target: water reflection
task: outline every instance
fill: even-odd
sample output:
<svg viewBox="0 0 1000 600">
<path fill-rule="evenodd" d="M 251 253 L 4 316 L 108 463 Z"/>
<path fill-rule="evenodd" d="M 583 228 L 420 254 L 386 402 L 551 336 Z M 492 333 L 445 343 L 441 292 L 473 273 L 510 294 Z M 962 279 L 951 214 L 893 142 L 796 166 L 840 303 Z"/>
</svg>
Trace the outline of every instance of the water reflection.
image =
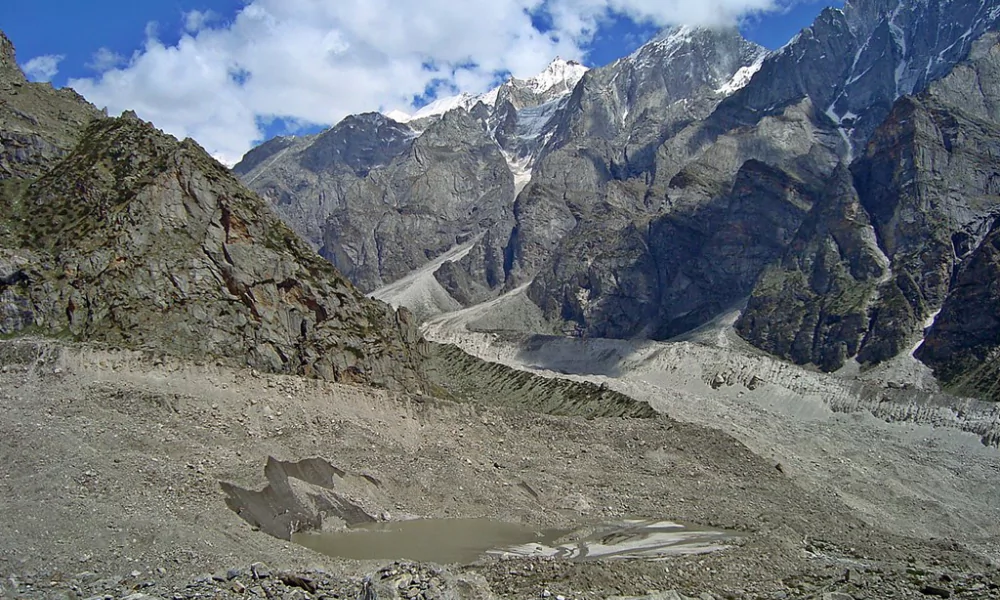
<svg viewBox="0 0 1000 600">
<path fill-rule="evenodd" d="M 292 539 L 296 543 L 333 557 L 361 560 L 407 560 L 442 563 L 471 563 L 485 556 L 514 557 L 546 557 L 569 560 L 587 560 L 633 558 L 654 560 L 676 555 L 704 553 L 722 549 L 724 541 L 737 537 L 732 532 L 684 526 L 670 521 L 658 520 L 625 520 L 574 530 L 541 530 L 523 525 L 483 519 L 425 519 L 369 524 L 337 532 L 295 534 Z"/>
<path fill-rule="evenodd" d="M 658 520 L 626 520 L 597 527 L 590 532 L 567 536 L 577 540 L 554 544 L 535 542 L 487 551 L 491 555 L 510 557 L 547 557 L 571 560 L 621 559 L 625 558 L 640 559 L 662 559 L 670 556 L 705 553 L 724 549 L 723 542 L 736 537 L 735 533 L 719 530 L 686 527 L 674 522 Z"/>
</svg>

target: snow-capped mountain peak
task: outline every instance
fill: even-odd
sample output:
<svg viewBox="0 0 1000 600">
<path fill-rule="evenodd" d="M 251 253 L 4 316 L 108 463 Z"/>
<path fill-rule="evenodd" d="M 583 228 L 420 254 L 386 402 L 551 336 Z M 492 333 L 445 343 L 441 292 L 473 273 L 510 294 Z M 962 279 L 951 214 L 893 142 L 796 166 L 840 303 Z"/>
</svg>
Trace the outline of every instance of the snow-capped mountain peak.
<svg viewBox="0 0 1000 600">
<path fill-rule="evenodd" d="M 492 108 L 503 90 L 522 90 L 538 96 L 545 96 L 545 101 L 570 93 L 589 69 L 578 62 L 557 57 L 538 75 L 523 80 L 512 77 L 502 84 L 482 94 L 475 95 L 464 92 L 458 95 L 440 98 L 428 104 L 411 114 L 398 110 L 393 110 L 384 114 L 389 118 L 401 123 L 442 115 L 457 108 L 471 109 L 480 102 Z"/>
<path fill-rule="evenodd" d="M 409 114 L 399 110 L 392 110 L 384 115 L 400 123 L 405 123 L 416 120 L 434 116 L 442 115 L 457 108 L 463 108 L 468 110 L 475 106 L 482 96 L 475 96 L 463 91 L 463 93 L 457 95 L 437 99 L 421 108 L 413 114 Z"/>
<path fill-rule="evenodd" d="M 521 81 L 515 79 L 511 82 L 517 82 L 539 95 L 553 90 L 570 92 L 589 69 L 578 62 L 557 57 L 546 68 L 542 73 L 528 79 Z"/>
<path fill-rule="evenodd" d="M 664 28 L 650 41 L 653 43 L 679 43 L 689 41 L 694 35 L 698 28 L 691 25 L 683 24 Z"/>
</svg>

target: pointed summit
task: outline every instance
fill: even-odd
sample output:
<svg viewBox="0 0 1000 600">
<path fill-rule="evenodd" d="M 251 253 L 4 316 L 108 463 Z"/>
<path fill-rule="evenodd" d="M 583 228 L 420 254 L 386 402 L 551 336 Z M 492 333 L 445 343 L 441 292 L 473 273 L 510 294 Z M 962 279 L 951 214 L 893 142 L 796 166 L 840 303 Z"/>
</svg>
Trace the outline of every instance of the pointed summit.
<svg viewBox="0 0 1000 600">
<path fill-rule="evenodd" d="M 26 82 L 26 78 L 16 62 L 16 55 L 14 46 L 10 39 L 0 30 L 0 83 L 9 82 L 15 82 L 22 83 Z"/>
<path fill-rule="evenodd" d="M 589 69 L 578 62 L 557 57 L 539 74 L 520 82 L 522 86 L 526 87 L 536 94 L 543 94 L 551 91 L 556 92 L 570 92 Z M 515 79 L 511 81 L 519 81 Z"/>
<path fill-rule="evenodd" d="M 688 25 L 677 25 L 663 28 L 651 41 L 653 42 L 668 41 L 678 41 L 690 39 L 698 28 Z"/>
<path fill-rule="evenodd" d="M 736 27 L 709 27 L 681 25 L 664 28 L 651 40 L 620 61 L 617 68 L 622 69 L 637 88 L 666 88 L 666 103 L 693 97 L 701 89 L 706 87 L 720 94 L 729 95 L 745 86 L 761 66 L 768 53 L 766 49 L 745 39 Z"/>
<path fill-rule="evenodd" d="M 16 62 L 14 46 L 8 37 L 0 30 L 0 128 L 4 142 L 0 144 L 0 181 L 10 177 L 32 179 L 41 176 L 55 160 L 69 152 L 75 146 L 87 124 L 93 119 L 101 117 L 101 112 L 69 89 L 57 90 L 50 85 L 29 83 Z M 15 143 L 6 143 L 9 139 Z"/>
<path fill-rule="evenodd" d="M 499 86 L 477 96 L 464 91 L 458 95 L 436 99 L 412 114 L 397 110 L 388 111 L 385 115 L 399 123 L 408 123 L 430 117 L 437 117 L 457 108 L 462 108 L 468 111 L 481 102 L 488 107 L 496 107 L 499 96 L 505 100 L 513 96 L 518 99 L 513 103 L 519 108 L 528 105 L 535 106 L 570 93 L 589 69 L 578 62 L 557 57 L 540 73 L 527 79 L 519 79 L 512 77 Z"/>
<path fill-rule="evenodd" d="M 17 217 L 25 250 L 44 257 L 16 291 L 29 300 L 37 322 L 81 340 L 98 341 L 126 348 L 142 348 L 188 358 L 217 359 L 274 373 L 288 373 L 341 382 L 364 383 L 394 389 L 414 389 L 419 379 L 416 349 L 419 337 L 408 316 L 364 297 L 278 218 L 264 200 L 244 188 L 231 173 L 190 139 L 181 142 L 137 118 L 127 117 L 91 121 L 78 145 L 27 192 Z M 72 282 L 61 274 L 74 273 Z"/>
</svg>

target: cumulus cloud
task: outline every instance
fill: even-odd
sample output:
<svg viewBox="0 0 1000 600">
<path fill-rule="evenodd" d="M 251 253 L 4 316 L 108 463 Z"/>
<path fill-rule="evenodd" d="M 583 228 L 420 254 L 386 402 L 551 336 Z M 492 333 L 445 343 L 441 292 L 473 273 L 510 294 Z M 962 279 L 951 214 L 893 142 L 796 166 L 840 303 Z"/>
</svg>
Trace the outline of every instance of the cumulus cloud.
<svg viewBox="0 0 1000 600">
<path fill-rule="evenodd" d="M 729 23 L 749 12 L 775 9 L 778 0 L 482 0 L 459 2 L 448 0 L 250 0 L 229 22 L 223 23 L 212 13 L 195 11 L 184 14 L 184 33 L 175 45 L 159 41 L 156 26 L 147 27 L 145 44 L 126 64 L 108 67 L 98 77 L 72 80 L 69 84 L 95 103 L 116 113 L 129 108 L 174 135 L 193 137 L 223 161 L 233 163 L 262 136 L 261 124 L 277 118 L 296 123 L 331 125 L 350 113 L 398 108 L 412 111 L 414 98 L 465 91 L 486 91 L 503 73 L 525 78 L 542 70 L 553 57 L 584 59 L 586 46 L 602 22 L 621 16 L 652 25 Z M 534 24 L 541 21 L 551 24 L 541 30 Z"/>
<path fill-rule="evenodd" d="M 111 50 L 105 47 L 100 47 L 93 55 L 90 62 L 86 64 L 87 68 L 101 73 L 117 67 L 125 63 L 125 59 L 122 55 Z"/>
<path fill-rule="evenodd" d="M 31 59 L 22 65 L 23 70 L 29 79 L 38 82 L 48 82 L 57 74 L 59 65 L 65 57 L 64 55 L 42 55 Z"/>
<path fill-rule="evenodd" d="M 572 37 L 575 41 L 584 43 L 592 37 L 602 21 L 613 15 L 625 16 L 636 22 L 658 25 L 680 24 L 714 26 L 731 25 L 744 15 L 774 10 L 779 7 L 779 2 L 772 0 L 549 0 L 547 7 L 555 28 Z"/>
<path fill-rule="evenodd" d="M 184 15 L 184 26 L 186 31 L 190 33 L 196 33 L 218 18 L 217 14 L 210 10 L 206 11 L 192 10 Z"/>
</svg>

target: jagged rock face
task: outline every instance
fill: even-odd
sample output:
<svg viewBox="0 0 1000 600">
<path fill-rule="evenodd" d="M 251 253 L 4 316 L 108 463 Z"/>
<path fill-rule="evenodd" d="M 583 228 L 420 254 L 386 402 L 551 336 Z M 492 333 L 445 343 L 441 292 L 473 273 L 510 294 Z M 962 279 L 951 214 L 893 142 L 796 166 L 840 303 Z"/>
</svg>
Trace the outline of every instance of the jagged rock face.
<svg viewBox="0 0 1000 600">
<path fill-rule="evenodd" d="M 508 211 L 476 230 L 482 236 L 466 256 L 436 273 L 437 282 L 462 303 L 479 302 L 529 282 L 528 295 L 551 321 L 572 335 L 669 337 L 705 323 L 750 294 L 751 299 L 738 324 L 740 334 L 763 349 L 798 362 L 836 370 L 852 357 L 869 366 L 912 348 L 928 318 L 949 300 L 957 276 L 982 244 L 998 213 L 995 168 L 1000 79 L 995 31 L 1000 23 L 1000 4 L 994 0 L 848 0 L 843 10 L 829 9 L 784 48 L 768 55 L 731 31 L 671 29 L 629 57 L 586 73 L 570 94 L 551 99 L 500 89 L 493 102 L 470 105 L 470 123 L 503 151 L 519 193 Z M 337 228 L 347 240 L 357 235 L 345 223 Z"/>
<path fill-rule="evenodd" d="M 313 172 L 334 174 L 346 168 L 359 177 L 364 177 L 374 168 L 385 165 L 408 150 L 413 142 L 413 131 L 405 126 L 384 118 L 380 114 L 370 113 L 364 115 L 347 117 L 335 127 L 319 136 L 303 150 L 300 158 L 301 166 Z"/>
<path fill-rule="evenodd" d="M 746 297 L 767 263 L 779 257 L 811 204 L 822 179 L 811 171 L 829 172 L 836 158 L 826 150 L 813 150 L 801 156 L 792 154 L 777 167 L 752 158 L 744 163 L 727 189 L 726 178 L 718 177 L 717 164 L 693 163 L 674 178 L 681 191 L 660 201 L 661 216 L 610 221 L 612 227 L 590 223 L 580 225 L 562 240 L 529 288 L 529 294 L 551 319 L 572 321 L 564 332 L 611 337 L 649 336 L 658 339 L 667 339 L 706 323 Z M 639 307 L 631 306 L 631 295 L 622 291 L 640 282 L 649 283 Z M 608 319 L 608 310 L 628 315 L 624 328 Z M 636 247 L 633 229 L 647 230 L 639 253 L 628 250 Z M 573 299 L 586 292 L 589 310 L 576 309 Z M 796 138 L 821 146 L 805 136 Z M 592 285 L 601 280 L 614 285 Z M 724 151 L 738 153 L 737 146 Z M 785 120 L 783 128 L 794 121 Z"/>
<path fill-rule="evenodd" d="M 336 127 L 314 136 L 276 138 L 250 151 L 233 169 L 247 184 L 271 201 L 286 222 L 316 248 L 320 248 L 325 234 L 326 215 L 343 207 L 342 190 L 359 183 L 373 167 L 387 164 L 407 150 L 412 140 L 412 131 L 375 113 L 347 117 Z"/>
<path fill-rule="evenodd" d="M 662 212 L 663 204 L 648 197 L 644 172 L 651 168 L 655 148 L 684 125 L 708 115 L 730 89 L 735 77 L 753 70 L 766 51 L 742 38 L 737 31 L 684 28 L 670 29 L 632 55 L 603 68 L 587 72 L 555 122 L 553 134 L 533 172 L 531 183 L 518 198 L 515 208 L 516 223 L 507 253 L 511 257 L 507 289 L 531 280 L 557 250 L 563 238 L 571 233 L 581 236 L 599 235 L 617 221 L 623 228 L 637 216 L 648 218 Z"/>
<path fill-rule="evenodd" d="M 5 185 L 13 185 L 9 180 L 38 177 L 52 160 L 65 155 L 75 144 L 84 126 L 91 120 L 102 116 L 101 112 L 86 102 L 72 90 L 66 89 L 56 91 L 48 84 L 28 83 L 16 62 L 14 46 L 4 34 L 0 31 L 0 202 L 5 194 Z"/>
<path fill-rule="evenodd" d="M 571 61 L 556 60 L 540 75 L 526 80 L 510 79 L 495 90 L 478 97 L 467 95 L 443 99 L 412 115 L 390 113 L 391 118 L 372 114 L 349 117 L 327 132 L 311 138 L 273 140 L 251 151 L 235 169 L 250 186 L 271 200 L 288 223 L 364 290 L 372 290 L 399 278 L 457 244 L 478 236 L 482 242 L 460 262 L 463 275 L 452 270 L 440 277 L 462 298 L 485 298 L 506 281 L 505 250 L 513 228 L 513 198 L 530 176 L 530 168 L 554 126 L 551 122 L 587 68 Z"/>
<path fill-rule="evenodd" d="M 349 118 L 315 138 L 254 150 L 236 169 L 248 184 L 272 201 L 281 215 L 325 257 L 364 290 L 371 290 L 402 277 L 434 257 L 509 218 L 514 192 L 513 178 L 501 152 L 476 120 L 462 109 L 445 114 L 420 135 L 408 127 L 376 113 Z"/>
<path fill-rule="evenodd" d="M 592 145 L 595 139 L 613 141 L 616 152 L 612 160 L 619 175 L 639 173 L 649 169 L 653 150 L 682 125 L 705 117 L 725 94 L 730 93 L 749 78 L 766 55 L 765 49 L 744 39 L 736 29 L 716 29 L 677 27 L 666 30 L 629 56 L 605 67 L 587 72 L 580 88 L 572 96 L 559 123 L 550 148 L 555 149 L 570 144 Z"/>
<path fill-rule="evenodd" d="M 871 138 L 863 156 L 854 164 L 855 186 L 874 226 L 880 246 L 891 259 L 891 275 L 870 293 L 864 337 L 856 346 L 854 332 L 837 342 L 864 365 L 880 362 L 909 349 L 926 321 L 947 297 L 956 265 L 979 243 L 989 225 L 996 201 L 991 185 L 995 152 L 996 80 L 995 33 L 987 33 L 976 43 L 984 28 L 995 27 L 997 8 L 986 3 L 923 3 L 901 4 L 856 2 L 847 5 L 845 18 L 856 38 L 868 34 L 870 47 L 882 32 L 888 32 L 895 45 L 866 60 L 867 46 L 852 67 L 865 75 L 851 77 L 840 95 L 834 121 L 842 109 L 870 116 L 867 124 L 856 118 L 849 133 L 856 142 Z M 797 361 L 823 360 L 816 354 L 807 360 L 804 352 L 792 353 L 789 341 L 809 330 L 786 329 L 780 346 L 766 341 L 748 324 L 767 322 L 760 314 L 760 305 L 751 301 L 743 320 L 743 332 L 751 342 Z M 884 113 L 879 109 L 885 97 L 917 90 L 950 71 L 953 63 L 969 51 L 969 59 L 916 98 L 902 98 L 873 134 L 871 124 Z M 869 113 L 861 113 L 844 99 L 854 96 L 869 104 Z M 840 359 L 820 366 L 837 368 Z M 760 102 L 775 102 L 773 96 Z"/>
<path fill-rule="evenodd" d="M 994 33 L 979 40 L 966 61 L 920 96 L 901 98 L 871 139 L 864 156 L 854 162 L 851 192 L 858 191 L 862 214 L 856 222 L 871 222 L 879 251 L 889 257 L 889 268 L 875 287 L 869 279 L 810 294 L 793 293 L 803 280 L 801 269 L 772 269 L 762 278 L 738 326 L 740 333 L 755 345 L 801 363 L 812 362 L 826 369 L 838 369 L 845 359 L 855 357 L 864 365 L 881 362 L 911 348 L 927 320 L 947 301 L 960 266 L 979 245 L 1000 212 L 1000 196 L 996 187 L 995 158 L 1000 150 L 995 108 L 1000 92 L 996 77 L 1000 56 Z M 837 296 L 850 298 L 850 320 L 864 323 L 856 329 L 841 328 L 817 335 L 822 320 L 847 320 L 844 310 L 824 313 Z M 813 269 L 825 279 L 844 282 L 842 261 L 826 261 Z M 825 231 L 799 231 L 811 249 L 824 241 Z M 781 318 L 781 305 L 800 306 L 804 317 Z M 795 344 L 800 339 L 809 340 L 814 348 Z M 826 350 L 840 347 L 832 354 Z"/>
<path fill-rule="evenodd" d="M 953 276 L 960 262 L 980 243 L 1000 208 L 995 170 L 995 157 L 1000 150 L 1000 130 L 995 122 L 984 121 L 943 104 L 938 97 L 903 98 L 874 136 L 865 157 L 855 164 L 856 186 L 862 193 L 862 203 L 870 213 L 883 250 L 892 258 L 893 282 L 880 291 L 877 311 L 873 315 L 873 329 L 859 358 L 863 363 L 880 362 L 904 350 L 927 318 L 942 306 L 951 289 Z"/>
<path fill-rule="evenodd" d="M 591 179 L 582 181 L 561 221 L 564 231 L 552 247 L 530 245 L 531 237 L 515 240 L 514 282 L 526 281 L 539 272 L 528 293 L 550 319 L 563 322 L 565 332 L 616 337 L 643 335 L 666 338 L 706 322 L 748 292 L 764 264 L 777 257 L 810 204 L 801 190 L 819 184 L 838 162 L 833 148 L 839 135 L 823 129 L 809 101 L 787 107 L 783 114 L 763 118 L 756 126 L 718 139 L 714 145 L 695 157 L 688 152 L 691 140 L 683 135 L 694 128 L 658 130 L 667 142 L 652 141 L 657 151 L 652 171 L 621 181 L 630 169 L 623 159 L 597 171 L 594 144 L 578 151 L 566 147 L 547 156 L 541 164 L 557 163 L 556 173 L 587 173 Z M 676 122 L 677 127 L 708 114 L 722 96 L 720 89 L 751 74 L 762 56 L 734 33 L 707 32 L 693 38 L 700 42 L 694 50 L 705 53 L 705 40 L 715 40 L 721 47 L 717 54 L 743 57 L 744 64 L 729 62 L 723 76 L 709 69 L 703 77 L 700 114 Z M 770 204 L 772 198 L 784 197 L 781 184 L 772 190 L 768 186 L 782 179 L 794 180 L 804 209 L 796 209 L 794 218 L 772 215 L 784 224 L 775 240 L 755 239 L 752 253 L 745 260 L 723 256 L 737 249 L 726 242 L 736 224 L 725 211 L 738 211 L 740 217 L 770 219 L 764 215 L 786 203 Z M 542 170 L 518 201 L 518 208 L 551 207 L 546 198 L 562 199 L 558 181 L 548 185 Z M 729 206 L 738 190 L 758 186 L 762 199 L 756 213 Z M 651 122 L 651 108 L 631 126 L 652 125 L 651 132 L 664 123 Z M 518 221 L 529 233 L 533 222 L 558 222 L 528 215 Z M 660 39 L 653 48 L 669 47 L 685 58 L 689 53 Z M 671 103 L 671 107 L 696 107 L 696 100 Z M 588 213 L 577 208 L 589 204 L 601 207 Z M 632 129 L 627 135 L 629 141 L 643 138 Z M 641 231 L 642 244 L 636 242 L 636 231 Z M 760 182 L 749 182 L 747 178 L 760 176 Z M 604 148 L 619 147 L 615 141 Z"/>
<path fill-rule="evenodd" d="M 843 10 L 827 8 L 813 24 L 782 49 L 764 61 L 758 76 L 739 92 L 722 104 L 711 120 L 711 128 L 727 130 L 740 124 L 752 123 L 806 96 L 838 126 L 853 146 L 863 148 L 869 137 L 888 114 L 894 100 L 900 96 L 919 92 L 932 82 L 944 76 L 969 53 L 972 43 L 988 30 L 995 29 L 1000 12 L 996 3 L 965 0 L 848 0 Z"/>
<path fill-rule="evenodd" d="M 6 84 L 17 83 L 26 83 L 27 81 L 24 74 L 17 65 L 15 48 L 13 44 L 5 34 L 0 33 L 0 81 Z"/>
<path fill-rule="evenodd" d="M 617 234 L 588 218 L 572 223 L 573 208 L 562 214 L 565 237 L 544 263 L 528 294 L 565 332 L 584 335 L 666 337 L 700 325 L 739 299 L 726 292 L 750 289 L 756 276 L 730 279 L 726 252 L 740 252 L 725 242 L 726 221 L 711 218 L 750 161 L 760 161 L 812 189 L 829 177 L 836 163 L 873 138 L 854 170 L 857 188 L 849 177 L 841 187 L 859 199 L 856 240 L 867 239 L 860 255 L 829 253 L 827 227 L 800 232 L 806 253 L 765 272 L 740 323 L 741 331 L 755 345 L 795 361 L 834 370 L 854 355 L 865 365 L 879 362 L 910 348 L 925 319 L 944 301 L 956 262 L 982 239 L 992 214 L 990 155 L 995 157 L 991 120 L 997 108 L 991 97 L 996 75 L 992 59 L 980 58 L 976 66 L 961 67 L 921 97 L 919 114 L 908 114 L 901 103 L 878 132 L 896 96 L 921 89 L 949 72 L 987 28 L 996 27 L 996 3 L 948 2 L 941 3 L 853 2 L 842 11 L 829 10 L 784 49 L 765 59 L 750 83 L 722 102 L 710 116 L 674 133 L 659 146 L 646 193 L 633 198 L 665 216 L 653 219 L 646 235 L 644 219 L 623 219 Z M 890 255 L 892 268 L 860 278 L 849 269 L 867 256 Z M 780 256 L 789 236 L 771 235 L 770 259 Z M 952 109 L 965 103 L 976 107 L 977 119 L 959 115 Z M 664 258 L 679 254 L 698 268 L 679 267 L 685 260 L 663 261 L 656 252 L 660 247 Z M 743 264 L 762 270 L 768 259 Z M 795 292 L 803 284 L 816 285 L 807 293 Z M 804 274 L 800 263 L 820 266 Z M 979 45 L 992 47 L 992 32 Z M 668 234 L 653 237 L 657 225 Z M 743 215 L 750 223 L 761 215 Z M 528 191 L 544 182 L 537 177 Z M 619 166 L 611 178 L 624 174 Z"/>
<path fill-rule="evenodd" d="M 731 191 L 708 203 L 673 212 L 649 222 L 633 222 L 623 228 L 613 227 L 602 232 L 588 229 L 588 236 L 572 236 L 549 267 L 541 272 L 529 289 L 529 295 L 552 321 L 564 321 L 566 333 L 602 337 L 624 337 L 645 336 L 663 340 L 688 330 L 717 315 L 748 295 L 762 269 L 779 257 L 811 207 L 816 192 L 794 177 L 760 162 L 750 161 L 741 170 Z"/>
<path fill-rule="evenodd" d="M 345 197 L 345 209 L 330 215 L 321 252 L 365 289 L 371 289 L 398 279 L 432 258 L 492 227 L 509 219 L 514 190 L 513 177 L 498 147 L 464 110 L 449 112 L 415 141 L 407 154 L 384 169 L 373 172 L 365 181 L 366 185 L 349 188 Z M 345 235 L 350 230 L 357 235 Z"/>
<path fill-rule="evenodd" d="M 603 214 L 607 182 L 652 163 L 652 151 L 663 138 L 690 121 L 707 115 L 720 99 L 744 82 L 766 52 L 741 38 L 736 30 L 671 29 L 632 56 L 595 73 L 571 62 L 555 60 L 543 74 L 527 80 L 510 80 L 488 95 L 447 98 L 413 115 L 395 115 L 408 126 L 386 121 L 411 133 L 397 145 L 378 136 L 355 133 L 343 147 L 367 148 L 349 176 L 342 167 L 348 162 L 343 153 L 316 151 L 323 141 L 344 128 L 344 123 L 313 140 L 271 142 L 251 152 L 236 169 L 248 184 L 273 201 L 288 222 L 363 289 L 371 289 L 402 276 L 460 241 L 483 234 L 475 248 L 456 264 L 465 275 L 452 270 L 438 278 L 460 297 L 481 299 L 530 279 L 566 233 L 592 213 Z M 407 203 L 420 194 L 405 191 L 420 170 L 445 173 L 475 172 L 482 185 L 459 201 L 446 199 L 451 190 L 433 189 L 433 196 L 444 199 L 432 208 L 439 218 L 414 218 Z M 628 193 L 615 193 L 627 212 L 649 213 L 641 186 L 628 186 Z M 505 159 L 517 193 L 531 180 L 539 188 L 525 193 L 516 206 L 498 162 Z M 420 148 L 434 144 L 457 149 L 415 154 Z M 476 216 L 447 210 L 459 204 L 476 208 Z M 388 212 L 385 205 L 402 207 L 402 217 Z M 470 170 L 467 160 L 472 156 L 480 163 Z M 309 151 L 315 159 L 309 164 L 301 158 Z M 393 158 L 409 142 L 412 147 Z"/>
<path fill-rule="evenodd" d="M 740 335 L 761 349 L 790 359 L 799 364 L 813 363 L 828 371 L 839 369 L 848 358 L 856 355 L 868 326 L 868 304 L 875 290 L 889 274 L 888 260 L 878 246 L 874 231 L 854 188 L 849 170 L 842 165 L 834 173 L 829 184 L 792 241 L 780 263 L 764 272 L 736 326 Z"/>
<path fill-rule="evenodd" d="M 926 101 L 939 108 L 935 114 L 940 124 L 937 152 L 924 154 L 934 158 L 938 170 L 949 169 L 946 173 L 933 172 L 937 177 L 921 177 L 922 186 L 931 187 L 931 193 L 920 191 L 938 211 L 935 216 L 950 226 L 953 255 L 949 255 L 954 279 L 939 312 L 915 356 L 934 369 L 935 375 L 955 392 L 1000 401 L 1000 390 L 997 383 L 1000 378 L 996 360 L 1000 339 L 998 320 L 998 235 L 997 218 L 1000 214 L 1000 196 L 995 169 L 996 143 L 1000 121 L 1000 49 L 995 35 L 978 42 L 970 60 L 928 91 Z M 951 174 L 957 178 L 950 186 L 940 178 Z M 940 152 L 947 142 L 948 154 Z"/>
<path fill-rule="evenodd" d="M 301 139 L 293 136 L 277 136 L 250 150 L 233 169 L 236 174 L 242 176 L 246 175 L 258 167 L 277 157 L 285 150 L 301 143 Z M 309 136 L 305 139 L 311 139 L 315 136 Z"/>
<path fill-rule="evenodd" d="M 871 134 L 888 114 L 896 97 L 918 92 L 947 73 L 966 56 L 973 42 L 986 31 L 996 28 L 1000 7 L 993 1 L 952 0 L 940 2 L 909 2 L 898 0 L 854 0 L 846 3 L 844 10 L 825 9 L 815 21 L 781 49 L 766 57 L 752 79 L 718 105 L 708 117 L 694 122 L 657 148 L 650 194 L 689 194 L 689 190 L 675 184 L 674 177 L 689 165 L 712 174 L 699 179 L 713 181 L 717 191 L 729 183 L 744 160 L 756 159 L 784 167 L 791 147 L 793 155 L 802 156 L 801 145 L 815 147 L 809 152 L 835 152 L 848 162 L 863 151 Z M 807 106 L 810 131 L 783 126 L 789 115 L 801 114 Z M 823 179 L 830 171 L 812 173 Z"/>
<path fill-rule="evenodd" d="M 1000 302 L 1000 228 L 995 225 L 982 243 L 964 263 L 951 292 L 917 352 L 916 357 L 933 368 L 935 375 L 955 393 L 1000 401 Z"/>
<path fill-rule="evenodd" d="M 423 347 L 409 316 L 361 296 L 332 266 L 309 249 L 263 202 L 189 139 L 180 143 L 130 114 L 117 119 L 92 118 L 84 128 L 72 120 L 73 115 L 92 115 L 97 111 L 85 104 L 63 112 L 71 121 L 59 125 L 73 134 L 56 138 L 68 152 L 62 159 L 29 153 L 10 170 L 15 174 L 44 172 L 36 179 L 17 175 L 5 180 L 4 210 L 0 217 L 0 335 L 32 333 L 59 336 L 198 359 L 218 359 L 273 372 L 284 372 L 405 389 L 419 388 L 418 365 Z M 11 104 L 48 108 L 69 106 L 76 96 L 24 83 L 15 90 Z M 44 138 L 57 130 L 40 117 L 32 134 Z M 59 116 L 43 113 L 54 124 Z"/>
<path fill-rule="evenodd" d="M 517 104 L 504 100 L 502 95 L 497 106 L 493 111 L 485 115 L 484 123 L 492 133 L 496 143 L 508 154 L 512 169 L 517 169 L 530 171 L 552 138 L 567 104 L 567 97 L 561 97 L 539 104 L 534 104 L 529 101 L 522 101 Z"/>
</svg>

